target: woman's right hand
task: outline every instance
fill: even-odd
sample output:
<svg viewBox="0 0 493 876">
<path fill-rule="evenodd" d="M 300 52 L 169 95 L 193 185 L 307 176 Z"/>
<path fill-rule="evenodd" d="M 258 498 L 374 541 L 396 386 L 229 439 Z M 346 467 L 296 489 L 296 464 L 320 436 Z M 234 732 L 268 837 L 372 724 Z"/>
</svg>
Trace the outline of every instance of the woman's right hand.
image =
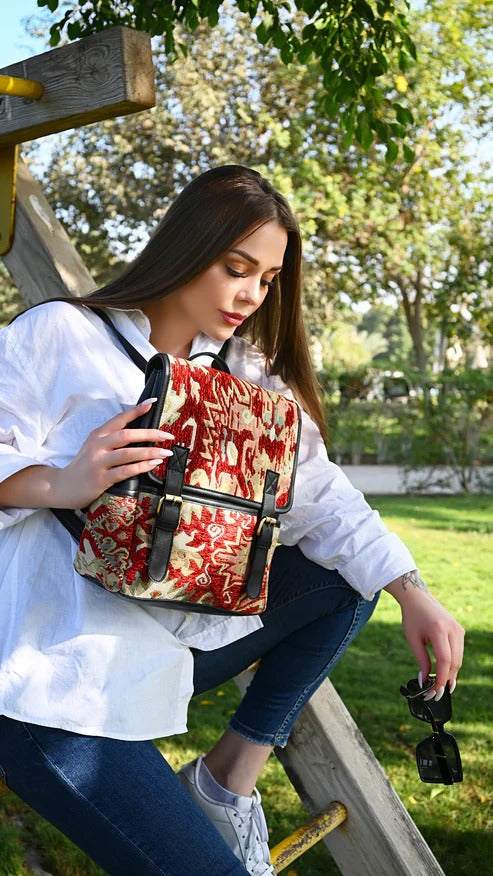
<svg viewBox="0 0 493 876">
<path fill-rule="evenodd" d="M 103 492 L 117 482 L 149 471 L 173 453 L 169 449 L 153 446 L 134 446 L 138 442 L 163 443 L 174 438 L 171 434 L 155 429 L 127 428 L 129 423 L 148 412 L 155 399 L 149 399 L 118 414 L 90 433 L 77 454 L 67 466 L 60 468 L 44 464 L 33 464 L 20 469 L 0 482 L 0 507 L 34 508 L 58 508 L 77 509 L 87 507 Z"/>
<path fill-rule="evenodd" d="M 174 438 L 170 433 L 154 429 L 127 428 L 128 424 L 147 412 L 156 399 L 149 399 L 118 414 L 91 432 L 72 461 L 64 468 L 55 470 L 54 492 L 56 496 L 56 507 L 75 509 L 83 508 L 89 505 L 102 493 L 117 482 L 136 476 L 151 470 L 172 454 L 172 450 L 150 446 L 136 446 L 136 442 L 151 442 L 160 444 Z"/>
</svg>

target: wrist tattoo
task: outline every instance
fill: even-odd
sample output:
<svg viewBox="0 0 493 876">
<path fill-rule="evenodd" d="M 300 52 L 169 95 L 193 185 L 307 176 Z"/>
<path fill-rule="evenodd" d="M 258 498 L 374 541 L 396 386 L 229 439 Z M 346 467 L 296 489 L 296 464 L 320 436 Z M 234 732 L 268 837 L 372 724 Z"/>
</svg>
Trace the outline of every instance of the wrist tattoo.
<svg viewBox="0 0 493 876">
<path fill-rule="evenodd" d="M 416 569 L 409 572 L 405 573 L 401 576 L 401 581 L 403 589 L 407 590 L 409 586 L 421 590 L 426 593 L 428 593 L 428 590 L 424 581 L 420 578 L 417 570 Z"/>
</svg>

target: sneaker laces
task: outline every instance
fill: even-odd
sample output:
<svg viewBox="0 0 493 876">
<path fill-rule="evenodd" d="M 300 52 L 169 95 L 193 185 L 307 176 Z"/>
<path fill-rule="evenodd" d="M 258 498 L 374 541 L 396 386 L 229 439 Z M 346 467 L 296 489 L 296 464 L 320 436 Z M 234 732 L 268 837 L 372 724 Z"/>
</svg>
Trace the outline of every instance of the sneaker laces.
<svg viewBox="0 0 493 876">
<path fill-rule="evenodd" d="M 252 796 L 252 807 L 247 811 L 236 810 L 234 814 L 238 824 L 244 844 L 245 859 L 244 863 L 251 876 L 274 876 L 275 872 L 270 862 L 270 854 L 268 844 L 268 830 L 263 810 L 261 804 L 261 796 L 255 787 Z"/>
</svg>

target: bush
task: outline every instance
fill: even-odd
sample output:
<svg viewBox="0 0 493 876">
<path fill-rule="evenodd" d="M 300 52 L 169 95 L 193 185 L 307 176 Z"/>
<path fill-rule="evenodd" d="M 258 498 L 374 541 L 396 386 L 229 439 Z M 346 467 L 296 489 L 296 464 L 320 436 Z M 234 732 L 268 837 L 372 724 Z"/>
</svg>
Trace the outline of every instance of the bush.
<svg viewBox="0 0 493 876">
<path fill-rule="evenodd" d="M 414 402 L 415 414 L 415 427 L 409 429 L 411 440 L 406 456 L 406 465 L 410 468 L 422 465 L 433 467 L 446 466 L 451 474 L 455 475 L 463 490 L 469 490 L 480 466 L 493 460 L 493 371 L 467 368 L 459 372 L 444 371 Z"/>
<path fill-rule="evenodd" d="M 445 467 L 448 480 L 454 474 L 464 490 L 469 490 L 480 466 L 493 461 L 493 371 L 467 368 L 459 372 L 445 371 L 414 394 L 401 400 L 357 397 L 349 399 L 326 382 L 326 406 L 329 429 L 329 454 L 340 464 L 357 464 L 361 462 L 399 464 L 407 469 L 430 468 L 430 483 L 436 483 L 444 474 L 436 469 Z"/>
<path fill-rule="evenodd" d="M 354 399 L 348 403 L 344 401 L 327 405 L 327 416 L 329 428 L 329 453 L 337 463 L 359 464 L 363 462 L 386 463 L 395 461 L 395 456 L 399 453 L 400 427 L 399 417 L 401 405 L 377 400 Z"/>
</svg>

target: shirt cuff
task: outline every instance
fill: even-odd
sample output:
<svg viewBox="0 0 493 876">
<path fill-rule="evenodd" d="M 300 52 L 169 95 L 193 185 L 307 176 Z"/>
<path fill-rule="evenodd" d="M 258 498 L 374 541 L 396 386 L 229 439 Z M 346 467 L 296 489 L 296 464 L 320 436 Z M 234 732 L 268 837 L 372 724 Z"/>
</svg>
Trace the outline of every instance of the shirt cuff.
<svg viewBox="0 0 493 876">
<path fill-rule="evenodd" d="M 323 543 L 306 537 L 300 540 L 298 546 L 307 558 L 327 569 L 336 569 L 352 588 L 365 599 L 371 601 L 380 590 L 404 573 L 415 569 L 416 565 L 411 554 L 395 533 L 384 532 L 365 547 L 361 548 L 356 555 L 345 560 L 340 556 L 327 556 Z"/>
<path fill-rule="evenodd" d="M 378 592 L 398 577 L 416 568 L 416 564 L 410 552 L 395 533 L 387 533 L 364 549 L 344 564 L 337 568 L 345 580 L 367 600 L 372 600 Z"/>
</svg>

